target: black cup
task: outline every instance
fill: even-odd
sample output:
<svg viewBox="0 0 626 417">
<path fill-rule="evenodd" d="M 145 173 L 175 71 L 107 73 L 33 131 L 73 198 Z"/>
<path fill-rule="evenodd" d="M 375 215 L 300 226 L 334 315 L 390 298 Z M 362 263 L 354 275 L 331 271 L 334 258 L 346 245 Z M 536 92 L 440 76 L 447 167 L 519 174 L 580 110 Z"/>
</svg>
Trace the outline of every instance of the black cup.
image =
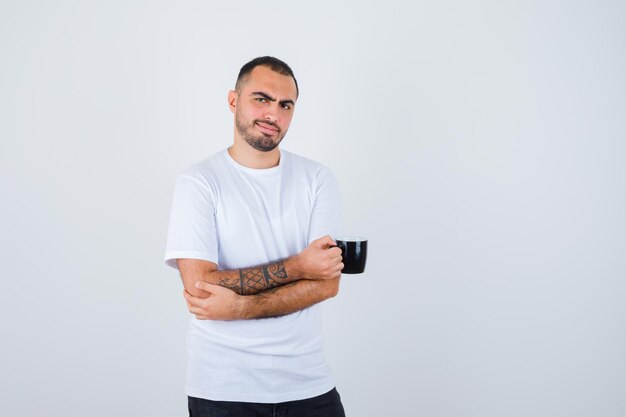
<svg viewBox="0 0 626 417">
<path fill-rule="evenodd" d="M 365 268 L 367 255 L 367 239 L 360 237 L 349 237 L 339 237 L 335 238 L 335 241 L 342 252 L 344 267 L 341 272 L 344 274 L 358 274 L 363 273 Z"/>
</svg>

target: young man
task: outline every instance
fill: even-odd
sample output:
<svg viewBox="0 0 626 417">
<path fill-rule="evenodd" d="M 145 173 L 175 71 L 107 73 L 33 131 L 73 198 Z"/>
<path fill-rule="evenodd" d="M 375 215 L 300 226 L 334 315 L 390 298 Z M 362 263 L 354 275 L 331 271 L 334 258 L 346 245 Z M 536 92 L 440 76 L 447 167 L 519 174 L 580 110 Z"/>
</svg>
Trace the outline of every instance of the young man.
<svg viewBox="0 0 626 417">
<path fill-rule="evenodd" d="M 191 167 L 178 177 L 172 207 L 165 260 L 168 265 L 179 269 L 185 287 L 183 293 L 192 316 L 188 338 L 188 370 L 186 390 L 188 395 L 190 416 L 260 416 L 337 417 L 345 415 L 322 351 L 320 302 L 337 294 L 343 265 L 340 251 L 331 237 L 341 232 L 340 188 L 329 169 L 313 161 L 280 149 L 279 145 L 289 128 L 299 91 L 296 79 L 288 65 L 274 57 L 259 57 L 242 66 L 234 90 L 228 93 L 228 104 L 235 118 L 234 141 L 232 146 Z"/>
</svg>

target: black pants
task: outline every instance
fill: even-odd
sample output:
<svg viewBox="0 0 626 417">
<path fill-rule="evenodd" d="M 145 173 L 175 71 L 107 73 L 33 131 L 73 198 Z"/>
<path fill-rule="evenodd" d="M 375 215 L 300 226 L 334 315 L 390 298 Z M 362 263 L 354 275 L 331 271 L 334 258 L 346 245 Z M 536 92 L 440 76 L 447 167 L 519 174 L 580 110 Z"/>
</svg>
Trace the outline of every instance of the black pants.
<svg viewBox="0 0 626 417">
<path fill-rule="evenodd" d="M 339 394 L 334 387 L 332 390 L 325 394 L 315 397 L 307 399 L 273 404 L 263 403 L 253 403 L 222 401 L 215 401 L 192 397 L 188 397 L 189 417 L 345 417 L 344 411 Z"/>
</svg>

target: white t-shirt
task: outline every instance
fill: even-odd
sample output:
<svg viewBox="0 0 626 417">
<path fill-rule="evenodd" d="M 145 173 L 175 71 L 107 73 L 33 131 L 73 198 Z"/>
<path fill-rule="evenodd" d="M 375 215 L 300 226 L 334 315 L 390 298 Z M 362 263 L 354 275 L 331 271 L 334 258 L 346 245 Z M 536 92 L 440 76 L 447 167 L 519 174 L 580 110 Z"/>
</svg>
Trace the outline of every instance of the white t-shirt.
<svg viewBox="0 0 626 417">
<path fill-rule="evenodd" d="M 284 150 L 280 151 L 279 166 L 267 169 L 254 169 L 239 165 L 225 149 L 184 171 L 177 179 L 172 207 L 165 259 L 167 265 L 176 268 L 176 258 L 200 259 L 216 263 L 220 270 L 241 268 L 259 265 L 293 256 L 302 251 L 312 241 L 325 235 L 335 236 L 341 232 L 341 207 L 339 187 L 331 171 L 323 165 Z M 187 395 L 214 400 L 273 403 L 310 398 L 325 393 L 335 386 L 322 350 L 320 305 L 315 305 L 304 310 L 281 317 L 255 320 L 225 321 L 198 320 L 192 316 L 187 340 L 188 348 Z"/>
</svg>

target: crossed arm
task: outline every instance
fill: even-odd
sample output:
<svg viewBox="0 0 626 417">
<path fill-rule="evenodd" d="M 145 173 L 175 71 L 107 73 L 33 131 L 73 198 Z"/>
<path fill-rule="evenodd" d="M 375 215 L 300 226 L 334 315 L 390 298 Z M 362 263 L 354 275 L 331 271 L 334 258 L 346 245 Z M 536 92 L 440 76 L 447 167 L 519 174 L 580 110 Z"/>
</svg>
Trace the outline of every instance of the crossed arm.
<svg viewBox="0 0 626 417">
<path fill-rule="evenodd" d="M 340 277 L 343 266 L 340 249 L 333 247 L 334 242 L 328 235 L 312 242 L 307 248 L 297 255 L 289 258 L 250 268 L 218 271 L 217 265 L 211 262 L 191 259 L 181 259 L 177 261 L 185 289 L 183 292 L 189 309 L 198 319 L 229 320 L 249 319 L 280 316 L 298 311 L 336 295 L 338 291 Z"/>
</svg>

